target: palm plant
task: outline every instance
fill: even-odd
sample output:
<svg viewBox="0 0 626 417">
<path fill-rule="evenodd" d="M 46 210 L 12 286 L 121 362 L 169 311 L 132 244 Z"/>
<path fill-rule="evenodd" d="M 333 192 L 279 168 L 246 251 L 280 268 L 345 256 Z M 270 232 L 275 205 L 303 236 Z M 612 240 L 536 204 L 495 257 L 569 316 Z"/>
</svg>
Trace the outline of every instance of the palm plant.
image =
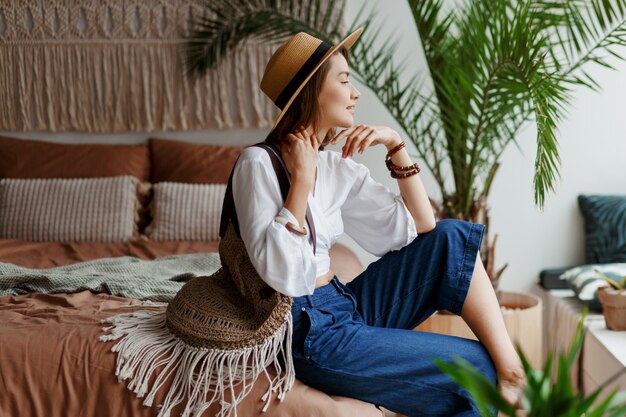
<svg viewBox="0 0 626 417">
<path fill-rule="evenodd" d="M 487 199 L 504 150 L 512 143 L 518 145 L 516 139 L 521 128 L 529 123 L 536 125 L 537 137 L 534 181 L 534 201 L 542 209 L 547 191 L 554 191 L 560 163 L 558 151 L 557 129 L 577 85 L 599 90 L 599 85 L 586 68 L 592 63 L 611 68 L 609 57 L 621 58 L 616 49 L 626 44 L 626 0 L 476 0 L 461 2 L 458 8 L 444 8 L 443 0 L 407 0 L 422 44 L 428 71 L 414 74 L 406 81 L 400 78 L 406 69 L 405 62 L 396 65 L 394 58 L 397 42 L 389 36 L 383 49 L 372 46 L 387 22 L 375 23 L 373 10 L 366 14 L 363 7 L 347 30 L 343 30 L 344 0 L 284 0 L 211 0 L 206 3 L 207 14 L 197 17 L 185 49 L 187 74 L 197 78 L 217 65 L 222 58 L 248 38 L 279 44 L 299 31 L 306 31 L 332 44 L 359 26 L 365 26 L 364 33 L 352 49 L 351 64 L 356 79 L 374 93 L 385 106 L 414 145 L 420 159 L 433 175 L 441 194 L 441 201 L 430 201 L 439 219 L 449 217 L 489 224 Z M 491 244 L 487 232 L 480 253 L 495 289 L 505 266 L 495 271 L 494 253 L 497 234 Z"/>
<path fill-rule="evenodd" d="M 626 290 L 626 276 L 621 277 L 615 273 L 611 273 L 612 278 L 603 273 L 597 268 L 594 268 L 594 272 L 604 281 L 610 286 L 608 287 L 618 290 Z"/>
<path fill-rule="evenodd" d="M 521 400 L 523 410 L 525 417 L 578 417 L 582 416 L 593 417 L 623 417 L 626 413 L 626 392 L 619 392 L 614 388 L 602 401 L 593 408 L 592 407 L 604 388 L 600 387 L 586 398 L 580 393 L 574 393 L 569 376 L 569 372 L 582 346 L 584 339 L 584 320 L 588 313 L 588 307 L 584 306 L 574 339 L 568 352 L 559 354 L 556 375 L 552 376 L 553 364 L 553 352 L 549 353 L 543 370 L 532 369 L 518 344 L 517 350 L 523 363 L 528 382 Z M 505 415 L 514 417 L 518 415 L 515 409 L 507 403 L 494 385 L 489 381 L 466 360 L 456 357 L 452 364 L 435 359 L 436 365 L 470 393 L 483 416 L 490 416 L 489 408 L 494 408 Z"/>
</svg>

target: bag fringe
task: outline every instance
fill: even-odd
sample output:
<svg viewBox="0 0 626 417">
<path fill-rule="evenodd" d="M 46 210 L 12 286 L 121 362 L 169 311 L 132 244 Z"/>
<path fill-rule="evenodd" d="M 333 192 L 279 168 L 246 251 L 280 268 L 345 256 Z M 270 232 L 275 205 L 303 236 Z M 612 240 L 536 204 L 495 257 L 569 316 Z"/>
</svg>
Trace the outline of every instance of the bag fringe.
<svg viewBox="0 0 626 417">
<path fill-rule="evenodd" d="M 221 408 L 216 417 L 228 417 L 233 413 L 237 417 L 237 405 L 250 393 L 256 380 L 261 373 L 265 374 L 269 382 L 268 389 L 261 399 L 265 402 L 262 412 L 267 410 L 273 392 L 278 391 L 278 399 L 282 402 L 287 392 L 294 386 L 295 374 L 291 352 L 292 318 L 289 311 L 282 327 L 262 344 L 246 348 L 233 350 L 198 348 L 188 345 L 169 331 L 165 325 L 166 311 L 144 310 L 120 314 L 100 320 L 113 325 L 101 329 L 110 333 L 99 337 L 100 342 L 120 339 L 110 350 L 118 353 L 115 373 L 119 382 L 131 378 L 127 388 L 136 393 L 139 398 L 146 396 L 142 404 L 152 406 L 155 396 L 171 374 L 175 374 L 163 403 L 157 406 L 159 410 L 157 417 L 170 417 L 172 409 L 186 399 L 186 404 L 181 417 L 199 417 L 214 401 L 219 401 Z M 166 366 L 159 373 L 152 387 L 148 387 L 150 378 L 162 364 Z M 273 364 L 278 374 L 272 379 L 265 368 Z M 286 368 L 283 376 L 279 357 L 282 352 Z M 235 386 L 241 383 L 243 387 L 239 394 L 235 395 Z M 230 393 L 232 401 L 225 401 L 226 392 Z M 212 390 L 212 396 L 206 400 Z"/>
</svg>

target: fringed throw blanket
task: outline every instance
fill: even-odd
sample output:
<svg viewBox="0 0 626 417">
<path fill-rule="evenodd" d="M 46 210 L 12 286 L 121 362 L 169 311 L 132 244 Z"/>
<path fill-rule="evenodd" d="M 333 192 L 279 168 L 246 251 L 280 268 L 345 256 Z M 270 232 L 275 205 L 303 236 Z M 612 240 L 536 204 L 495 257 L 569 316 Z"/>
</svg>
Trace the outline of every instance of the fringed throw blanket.
<svg viewBox="0 0 626 417">
<path fill-rule="evenodd" d="M 106 132 L 183 130 L 243 127 L 263 128 L 271 126 L 276 114 L 273 103 L 262 95 L 259 84 L 265 66 L 276 46 L 250 42 L 228 56 L 218 68 L 212 70 L 195 85 L 184 77 L 182 48 L 194 17 L 206 13 L 202 0 L 22 0 L 0 2 L 0 131 L 33 131 L 61 132 L 65 131 Z"/>
</svg>

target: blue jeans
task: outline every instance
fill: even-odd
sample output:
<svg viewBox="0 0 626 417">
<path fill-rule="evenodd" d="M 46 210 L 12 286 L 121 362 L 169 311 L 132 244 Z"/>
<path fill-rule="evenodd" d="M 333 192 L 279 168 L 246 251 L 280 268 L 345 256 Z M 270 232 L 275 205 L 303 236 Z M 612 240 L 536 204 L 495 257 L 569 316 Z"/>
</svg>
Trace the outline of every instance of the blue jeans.
<svg viewBox="0 0 626 417">
<path fill-rule="evenodd" d="M 452 336 L 412 330 L 437 310 L 445 309 L 460 316 L 469 287 L 484 231 L 484 225 L 451 219 L 438 221 L 434 231 L 421 234 L 411 243 L 399 250 L 390 252 L 368 266 L 364 272 L 344 286 L 335 275 L 329 284 L 316 289 L 313 295 L 293 298 L 292 312 L 294 325 L 292 346 L 296 377 L 304 383 L 330 394 L 357 398 L 408 416 L 480 416 L 470 395 L 434 364 L 434 357 L 449 362 L 455 356 L 460 356 L 474 365 L 495 385 L 497 381 L 493 362 L 484 346 L 478 341 Z"/>
</svg>

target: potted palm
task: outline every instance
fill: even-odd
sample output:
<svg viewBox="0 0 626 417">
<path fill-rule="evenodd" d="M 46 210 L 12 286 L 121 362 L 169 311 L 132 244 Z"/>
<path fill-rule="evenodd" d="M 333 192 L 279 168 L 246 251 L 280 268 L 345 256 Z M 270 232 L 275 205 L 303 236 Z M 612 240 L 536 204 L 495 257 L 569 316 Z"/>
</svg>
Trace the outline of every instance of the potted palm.
<svg viewBox="0 0 626 417">
<path fill-rule="evenodd" d="M 623 59 L 617 52 L 617 48 L 626 44 L 626 1 L 477 0 L 461 2 L 446 10 L 442 0 L 407 0 L 421 41 L 428 72 L 414 75 L 406 82 L 400 76 L 407 68 L 394 62 L 396 43 L 388 38 L 384 48 L 373 48 L 382 27 L 390 22 L 375 23 L 375 12 L 366 13 L 363 7 L 347 30 L 343 30 L 344 0 L 285 0 L 278 5 L 274 0 L 213 0 L 206 2 L 206 14 L 196 17 L 185 50 L 187 74 L 195 78 L 203 75 L 249 37 L 278 44 L 299 31 L 307 31 L 331 44 L 359 26 L 366 26 L 363 35 L 352 49 L 351 64 L 355 78 L 372 91 L 395 119 L 414 146 L 419 158 L 433 175 L 443 198 L 431 202 L 438 218 L 458 218 L 489 225 L 487 200 L 503 151 L 515 142 L 520 129 L 529 124 L 535 125 L 537 132 L 537 148 L 534 179 L 534 201 L 542 209 L 546 192 L 554 189 L 559 170 L 557 127 L 570 101 L 574 87 L 583 86 L 598 90 L 599 86 L 586 68 L 593 63 L 611 68 L 607 56 Z M 491 243 L 487 231 L 481 250 L 481 257 L 495 289 L 506 266 L 495 268 L 496 235 Z"/>
<path fill-rule="evenodd" d="M 596 270 L 602 280 L 608 283 L 608 286 L 598 288 L 598 298 L 602 304 L 603 308 L 603 313 L 607 328 L 614 330 L 626 330 L 626 275 L 620 280 L 613 279 Z"/>
<path fill-rule="evenodd" d="M 459 385 L 468 390 L 474 399 L 483 416 L 491 416 L 489 409 L 499 410 L 499 415 L 512 416 L 541 417 L 546 416 L 578 417 L 582 416 L 607 417 L 621 417 L 626 415 L 626 392 L 619 392 L 615 389 L 607 395 L 604 399 L 594 406 L 603 389 L 602 386 L 585 398 L 581 393 L 574 393 L 569 376 L 569 371 L 581 348 L 584 340 L 584 321 L 589 309 L 585 306 L 578 324 L 577 331 L 568 352 L 559 353 L 557 375 L 552 377 L 553 352 L 549 353 L 543 369 L 534 369 L 529 363 L 521 350 L 517 347 L 518 352 L 522 360 L 527 379 L 527 383 L 520 402 L 522 406 L 522 410 L 517 410 L 506 402 L 495 386 L 470 364 L 461 358 L 457 358 L 450 364 L 437 359 L 435 361 L 438 367 L 453 378 Z"/>
</svg>

